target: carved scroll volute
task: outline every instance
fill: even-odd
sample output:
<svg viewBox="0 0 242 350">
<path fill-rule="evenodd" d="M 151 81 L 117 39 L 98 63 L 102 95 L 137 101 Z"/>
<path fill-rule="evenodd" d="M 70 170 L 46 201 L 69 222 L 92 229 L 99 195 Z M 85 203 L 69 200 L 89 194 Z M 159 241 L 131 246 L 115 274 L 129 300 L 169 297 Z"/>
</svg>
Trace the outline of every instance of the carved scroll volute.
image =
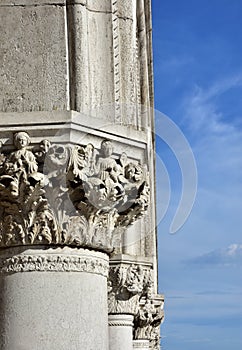
<svg viewBox="0 0 242 350">
<path fill-rule="evenodd" d="M 93 145 L 89 144 L 85 146 L 75 145 L 71 148 L 64 145 L 51 144 L 48 140 L 43 140 L 40 144 L 31 146 L 29 136 L 25 131 L 14 134 L 14 150 L 10 152 L 4 151 L 3 146 L 0 156 L 0 199 L 1 203 L 0 216 L 0 246 L 4 247 L 24 244 L 60 244 L 80 246 L 103 250 L 109 253 L 113 248 L 113 233 L 115 228 L 129 226 L 146 212 L 149 202 L 149 177 L 145 167 L 130 161 L 125 153 L 121 154 L 119 158 L 114 158 L 112 141 L 103 140 L 100 150 L 95 149 Z"/>
</svg>

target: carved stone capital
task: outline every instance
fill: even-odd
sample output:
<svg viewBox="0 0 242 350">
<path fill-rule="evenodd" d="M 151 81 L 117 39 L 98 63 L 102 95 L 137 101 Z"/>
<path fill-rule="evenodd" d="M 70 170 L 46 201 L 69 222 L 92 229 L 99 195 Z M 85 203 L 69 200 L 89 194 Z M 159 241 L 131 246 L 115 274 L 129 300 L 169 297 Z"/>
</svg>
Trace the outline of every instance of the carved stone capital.
<svg viewBox="0 0 242 350">
<path fill-rule="evenodd" d="M 134 324 L 134 339 L 139 340 L 146 339 L 150 341 L 151 348 L 155 350 L 160 350 L 160 330 L 159 328 L 164 319 L 164 297 L 161 295 L 150 295 L 145 298 L 141 298 L 138 312 L 135 317 Z"/>
<path fill-rule="evenodd" d="M 140 301 L 141 297 L 146 295 L 150 293 L 153 288 L 153 275 L 152 271 L 149 267 L 145 267 L 138 264 L 127 264 L 121 263 L 121 264 L 110 266 L 109 272 L 108 285 L 108 298 L 109 314 L 131 314 L 136 315 L 139 310 Z"/>
<path fill-rule="evenodd" d="M 0 148 L 0 247 L 5 247 L 23 245 L 64 245 L 86 247 L 111 253 L 113 249 L 113 236 L 116 228 L 129 226 L 146 212 L 149 202 L 149 176 L 145 167 L 136 162 L 130 161 L 125 153 L 113 156 L 113 143 L 109 140 L 103 140 L 100 149 L 95 149 L 93 144 L 68 146 L 61 144 L 51 144 L 48 140 L 44 140 L 37 145 L 32 145 L 29 135 L 25 132 L 19 132 L 14 135 L 14 149 Z"/>
</svg>

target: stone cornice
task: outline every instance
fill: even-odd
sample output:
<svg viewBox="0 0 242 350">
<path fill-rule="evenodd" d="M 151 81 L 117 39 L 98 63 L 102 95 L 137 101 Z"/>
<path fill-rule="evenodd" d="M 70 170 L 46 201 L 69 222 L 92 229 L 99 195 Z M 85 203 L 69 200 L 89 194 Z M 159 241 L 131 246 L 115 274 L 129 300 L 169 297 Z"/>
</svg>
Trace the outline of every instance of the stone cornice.
<svg viewBox="0 0 242 350">
<path fill-rule="evenodd" d="M 150 269 L 153 265 L 153 257 L 147 257 L 141 256 L 135 255 L 137 256 L 126 254 L 112 254 L 110 258 L 110 266 L 115 266 L 118 264 L 125 264 L 130 265 L 134 264 L 143 266 L 147 268 L 150 267 Z"/>
</svg>

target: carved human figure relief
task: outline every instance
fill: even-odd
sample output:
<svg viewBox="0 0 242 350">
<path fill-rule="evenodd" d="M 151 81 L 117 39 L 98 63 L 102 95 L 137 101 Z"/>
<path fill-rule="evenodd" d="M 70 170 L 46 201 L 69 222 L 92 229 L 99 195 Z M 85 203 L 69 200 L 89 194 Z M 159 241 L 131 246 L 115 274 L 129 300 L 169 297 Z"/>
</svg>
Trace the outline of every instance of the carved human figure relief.
<svg viewBox="0 0 242 350">
<path fill-rule="evenodd" d="M 0 246 L 6 246 L 22 244 L 63 244 L 90 247 L 108 251 L 113 249 L 113 235 L 115 228 L 128 226 L 145 213 L 149 202 L 149 185 L 148 174 L 145 167 L 129 161 L 125 153 L 121 154 L 118 159 L 113 157 L 113 145 L 111 140 L 102 140 L 100 150 L 94 148 L 93 144 L 68 146 L 61 144 L 52 144 L 47 140 L 43 140 L 37 145 L 32 145 L 29 135 L 25 132 L 19 132 L 14 135 L 14 150 L 10 152 L 4 152 L 4 146 L 0 155 L 0 199 L 1 203 L 0 216 Z"/>
<path fill-rule="evenodd" d="M 38 166 L 36 160 L 36 159 L 33 153 L 27 149 L 30 143 L 30 139 L 29 135 L 25 132 L 19 132 L 14 135 L 14 144 L 16 148 L 16 151 L 12 152 L 9 158 L 9 162 L 10 162 L 14 165 L 16 172 L 19 168 L 20 169 L 27 172 L 25 173 L 29 175 L 38 171 Z"/>
</svg>

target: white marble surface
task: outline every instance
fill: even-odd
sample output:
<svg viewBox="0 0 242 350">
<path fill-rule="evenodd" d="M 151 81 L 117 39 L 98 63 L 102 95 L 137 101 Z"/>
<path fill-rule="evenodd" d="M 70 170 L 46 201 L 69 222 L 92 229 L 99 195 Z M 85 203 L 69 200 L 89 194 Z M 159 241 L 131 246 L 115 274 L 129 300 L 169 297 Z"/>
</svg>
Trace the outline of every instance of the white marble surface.
<svg viewBox="0 0 242 350">
<path fill-rule="evenodd" d="M 18 248 L 13 249 L 4 256 L 13 255 L 15 251 L 23 256 L 32 256 L 36 258 L 32 263 L 33 271 L 22 272 L 2 273 L 0 277 L 0 350 L 7 350 L 70 350 L 84 349 L 93 350 L 108 350 L 107 291 L 106 277 L 89 271 L 83 272 L 64 271 L 60 272 L 46 271 L 34 271 L 34 266 L 38 267 L 38 255 L 65 255 L 67 265 L 69 257 L 78 255 L 98 265 L 98 260 L 107 262 L 108 258 L 105 254 L 79 249 L 66 248 L 57 250 L 32 249 L 20 252 Z"/>
<path fill-rule="evenodd" d="M 132 315 L 122 314 L 118 314 L 114 315 L 109 315 L 108 324 L 109 322 L 109 350 L 133 350 L 133 333 L 132 335 L 133 329 L 133 317 Z"/>
</svg>

